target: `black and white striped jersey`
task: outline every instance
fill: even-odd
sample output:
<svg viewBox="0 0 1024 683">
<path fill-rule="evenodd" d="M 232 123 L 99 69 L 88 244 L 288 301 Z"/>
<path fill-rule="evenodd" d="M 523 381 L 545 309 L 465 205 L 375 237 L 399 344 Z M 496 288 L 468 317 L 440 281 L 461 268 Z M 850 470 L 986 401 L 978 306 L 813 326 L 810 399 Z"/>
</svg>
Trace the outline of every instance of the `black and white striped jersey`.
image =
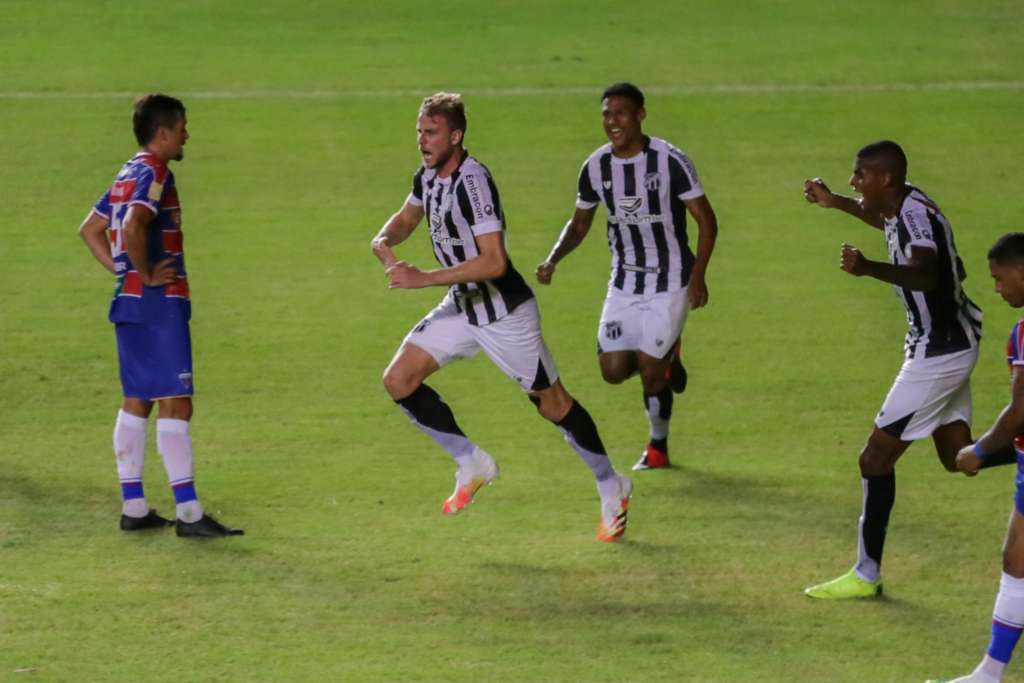
<svg viewBox="0 0 1024 683">
<path fill-rule="evenodd" d="M 507 229 L 497 188 L 487 168 L 467 152 L 456 171 L 446 179 L 438 177 L 435 170 L 423 167 L 416 172 L 408 202 L 422 207 L 428 222 L 435 257 L 441 266 L 448 267 L 477 257 L 480 253 L 475 237 Z M 535 295 L 514 267 L 509 256 L 506 274 L 492 280 L 452 285 L 449 292 L 459 310 L 465 313 L 470 324 L 480 326 L 495 322 Z"/>
<path fill-rule="evenodd" d="M 967 275 L 955 246 L 951 225 L 935 203 L 921 190 L 908 184 L 909 193 L 905 199 L 897 216 L 885 219 L 885 232 L 890 260 L 893 264 L 904 265 L 909 262 L 912 247 L 919 246 L 936 251 L 939 274 L 938 282 L 934 289 L 928 292 L 910 290 L 899 286 L 893 286 L 906 309 L 909 327 L 905 342 L 906 358 L 927 358 L 967 350 L 977 345 L 981 338 L 982 312 L 967 296 L 960 284 Z"/>
<path fill-rule="evenodd" d="M 579 176 L 576 206 L 587 210 L 604 201 L 608 218 L 608 241 L 612 256 L 610 286 L 633 294 L 645 294 L 677 290 L 687 286 L 695 258 L 687 239 L 685 201 L 702 196 L 704 192 L 692 162 L 679 150 L 664 140 L 651 137 L 640 154 L 627 160 L 614 157 L 610 143 L 599 148 L 584 163 Z"/>
</svg>

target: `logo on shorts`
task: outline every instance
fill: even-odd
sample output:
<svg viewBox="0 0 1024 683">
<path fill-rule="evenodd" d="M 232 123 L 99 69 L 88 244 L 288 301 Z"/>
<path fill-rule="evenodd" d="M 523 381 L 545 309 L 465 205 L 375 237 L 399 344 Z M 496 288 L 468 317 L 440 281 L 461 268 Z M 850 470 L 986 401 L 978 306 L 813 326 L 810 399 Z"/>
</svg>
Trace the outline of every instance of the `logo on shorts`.
<svg viewBox="0 0 1024 683">
<path fill-rule="evenodd" d="M 178 378 L 182 385 L 187 388 L 191 388 L 192 382 L 192 372 L 183 372 L 178 374 Z"/>
<path fill-rule="evenodd" d="M 610 321 L 604 323 L 604 333 L 607 338 L 614 340 L 619 338 L 622 333 L 622 326 L 620 321 Z"/>
<path fill-rule="evenodd" d="M 413 333 L 421 333 L 427 328 L 431 321 L 429 320 L 424 320 L 414 328 Z"/>
<path fill-rule="evenodd" d="M 643 184 L 648 191 L 656 191 L 660 189 L 660 174 L 654 172 L 645 174 Z"/>
<path fill-rule="evenodd" d="M 656 339 L 655 341 L 657 346 L 661 347 L 664 343 L 664 341 L 660 339 Z"/>
</svg>

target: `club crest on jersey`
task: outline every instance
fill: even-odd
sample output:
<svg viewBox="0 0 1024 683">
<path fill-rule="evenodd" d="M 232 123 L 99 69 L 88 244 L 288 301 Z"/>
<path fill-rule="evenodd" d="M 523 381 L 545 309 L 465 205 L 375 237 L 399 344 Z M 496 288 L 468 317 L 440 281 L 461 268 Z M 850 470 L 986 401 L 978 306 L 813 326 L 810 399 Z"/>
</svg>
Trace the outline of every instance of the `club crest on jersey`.
<svg viewBox="0 0 1024 683">
<path fill-rule="evenodd" d="M 610 321 L 604 323 L 604 333 L 607 338 L 613 340 L 618 339 L 622 333 L 622 326 L 620 321 Z"/>
<path fill-rule="evenodd" d="M 657 191 L 660 189 L 661 181 L 660 173 L 652 172 L 645 175 L 643 183 L 645 188 L 649 191 Z"/>
</svg>

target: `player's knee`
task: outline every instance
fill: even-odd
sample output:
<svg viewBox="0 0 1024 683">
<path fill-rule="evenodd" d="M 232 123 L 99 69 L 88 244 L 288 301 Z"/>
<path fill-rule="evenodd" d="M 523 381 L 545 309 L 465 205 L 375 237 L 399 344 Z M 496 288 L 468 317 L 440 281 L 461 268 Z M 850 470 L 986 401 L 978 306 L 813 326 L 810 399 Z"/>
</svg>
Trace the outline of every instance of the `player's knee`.
<svg viewBox="0 0 1024 683">
<path fill-rule="evenodd" d="M 861 452 L 859 459 L 859 465 L 862 476 L 879 476 L 887 474 L 892 470 L 892 463 L 887 454 L 869 444 Z"/>
<path fill-rule="evenodd" d="M 412 384 L 411 379 L 408 375 L 397 370 L 390 366 L 385 371 L 382 377 L 382 382 L 386 391 L 392 399 L 397 400 L 410 394 L 415 388 Z"/>
<path fill-rule="evenodd" d="M 1015 578 L 1020 579 L 1024 578 L 1024 558 L 1016 557 L 1016 553 L 1012 553 L 1008 547 L 1003 554 L 1003 572 Z"/>
<path fill-rule="evenodd" d="M 623 383 L 629 377 L 629 373 L 622 367 L 610 365 L 607 366 L 602 364 L 601 367 L 601 371 L 602 377 L 606 383 L 615 385 Z"/>
</svg>

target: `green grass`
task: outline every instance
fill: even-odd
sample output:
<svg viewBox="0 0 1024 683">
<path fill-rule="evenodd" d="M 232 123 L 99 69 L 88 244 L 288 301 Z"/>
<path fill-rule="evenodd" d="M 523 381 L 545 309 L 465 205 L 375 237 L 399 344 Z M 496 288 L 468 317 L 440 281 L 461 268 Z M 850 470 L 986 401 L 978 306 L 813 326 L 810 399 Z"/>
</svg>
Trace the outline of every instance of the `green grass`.
<svg viewBox="0 0 1024 683">
<path fill-rule="evenodd" d="M 985 90 L 713 92 L 715 85 L 839 85 L 1021 80 L 1023 10 L 1014 2 L 809 3 L 447 3 L 222 3 L 4 2 L 0 57 L 0 432 L 0 681 L 693 681 L 912 681 L 969 671 L 983 651 L 999 572 L 999 549 L 1013 485 L 1008 468 L 968 480 L 944 474 L 927 444 L 914 445 L 899 468 L 899 492 L 886 552 L 886 599 L 830 606 L 806 600 L 801 587 L 844 571 L 853 559 L 860 492 L 855 458 L 901 359 L 903 312 L 888 286 L 838 272 L 838 244 L 849 240 L 877 259 L 885 254 L 879 233 L 804 203 L 800 183 L 815 174 L 842 190 L 856 148 L 882 136 L 900 140 L 911 155 L 911 177 L 937 200 L 954 224 L 971 296 L 985 309 L 986 340 L 973 382 L 977 428 L 985 429 L 1008 398 L 1003 343 L 1016 315 L 991 292 L 983 254 L 1000 233 L 1021 229 L 1018 170 L 1024 136 L 1020 87 Z M 501 461 L 503 478 L 458 519 L 441 518 L 453 468 L 442 451 L 411 427 L 379 386 L 379 375 L 404 334 L 440 297 L 440 291 L 389 292 L 367 243 L 405 194 L 418 161 L 412 128 L 419 97 L 441 87 L 464 90 L 469 110 L 468 145 L 493 171 L 508 213 L 511 257 L 525 275 L 542 259 L 571 210 L 578 165 L 603 139 L 596 99 L 603 85 L 625 77 L 651 88 L 645 131 L 671 140 L 693 156 L 723 230 L 710 273 L 711 306 L 691 315 L 685 335 L 691 386 L 673 416 L 673 471 L 638 475 L 627 543 L 608 547 L 593 540 L 599 507 L 589 475 L 553 427 L 484 358 L 458 364 L 432 379 L 469 434 Z M 222 543 L 185 543 L 169 533 L 126 537 L 116 530 L 118 494 L 109 440 L 119 397 L 113 337 L 105 316 L 111 282 L 78 241 L 74 229 L 132 149 L 129 94 L 156 88 L 186 94 L 192 138 L 178 175 L 195 312 L 197 485 L 207 508 L 249 533 Z M 592 350 L 607 274 L 607 249 L 599 226 L 539 295 L 547 337 L 566 385 L 592 412 L 618 467 L 631 465 L 646 437 L 638 384 L 603 385 Z M 172 508 L 159 458 L 151 447 L 146 478 L 150 501 L 165 512 Z M 425 237 L 417 234 L 399 253 L 422 266 L 432 259 Z"/>
</svg>

